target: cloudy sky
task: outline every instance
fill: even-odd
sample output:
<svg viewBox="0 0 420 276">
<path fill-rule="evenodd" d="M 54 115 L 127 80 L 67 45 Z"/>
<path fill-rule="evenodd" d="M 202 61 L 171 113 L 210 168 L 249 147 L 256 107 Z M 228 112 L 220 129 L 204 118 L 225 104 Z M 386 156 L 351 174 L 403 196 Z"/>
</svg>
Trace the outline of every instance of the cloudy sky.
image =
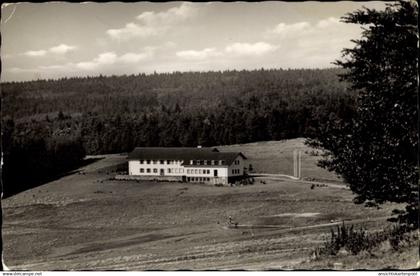
<svg viewBox="0 0 420 276">
<path fill-rule="evenodd" d="M 18 81 L 42 78 L 56 78 L 65 76 L 110 75 L 181 71 L 200 71 L 238 69 L 273 68 L 319 68 L 332 67 L 331 62 L 340 57 L 340 52 L 343 47 L 352 47 L 350 39 L 360 37 L 360 26 L 340 23 L 339 18 L 345 14 L 365 6 L 370 8 L 383 9 L 385 5 L 381 2 L 324 2 L 264 2 L 248 3 L 244 2 L 224 3 L 217 2 L 201 3 L 179 2 L 157 3 L 144 2 L 134 3 L 87 3 L 83 4 L 71 3 L 27 3 L 2 5 L 2 20 L 1 24 L 2 42 L 1 56 L 2 60 L 2 81 Z"/>
</svg>

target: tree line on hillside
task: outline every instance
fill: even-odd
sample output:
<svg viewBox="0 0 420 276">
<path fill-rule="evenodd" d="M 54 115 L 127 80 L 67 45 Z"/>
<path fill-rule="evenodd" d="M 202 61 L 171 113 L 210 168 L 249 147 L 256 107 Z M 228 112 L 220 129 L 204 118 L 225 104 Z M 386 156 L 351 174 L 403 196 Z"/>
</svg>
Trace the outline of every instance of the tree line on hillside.
<svg viewBox="0 0 420 276">
<path fill-rule="evenodd" d="M 205 146 L 212 146 L 245 143 L 258 141 L 277 140 L 310 136 L 320 128 L 324 122 L 333 116 L 344 116 L 345 111 L 351 112 L 351 98 L 341 97 L 334 103 L 323 103 L 319 106 L 310 106 L 316 99 L 300 102 L 301 106 L 291 107 L 286 103 L 274 104 L 261 98 L 251 97 L 252 98 L 233 104 L 223 104 L 210 110 L 184 111 L 180 109 L 167 109 L 163 106 L 142 114 L 116 114 L 109 116 L 98 114 L 82 116 L 80 122 L 83 141 L 86 151 L 92 154 L 125 152 L 130 151 L 136 146 L 177 146 L 194 147 L 198 145 Z"/>
<path fill-rule="evenodd" d="M 24 168 L 28 178 L 56 171 L 79 162 L 84 154 L 104 154 L 130 151 L 136 146 L 210 146 L 302 137 L 311 137 L 331 118 L 346 118 L 352 115 L 356 95 L 348 89 L 346 82 L 340 82 L 337 74 L 344 72 L 338 69 L 264 70 L 250 71 L 194 72 L 104 77 L 68 78 L 57 80 L 42 80 L 27 82 L 2 83 L 3 103 L 3 147 L 5 154 L 5 174 L 14 184 L 19 177 L 19 171 Z M 60 163 L 59 159 L 67 160 Z"/>
<path fill-rule="evenodd" d="M 20 82 L 2 83 L 2 89 L 4 109 L 5 114 L 15 118 L 35 117 L 61 111 L 67 114 L 81 114 L 91 112 L 103 115 L 131 113 L 146 113 L 162 105 L 171 110 L 178 105 L 183 111 L 198 110 L 210 110 L 224 103 L 231 103 L 251 96 L 270 98 L 276 102 L 287 102 L 293 109 L 293 105 L 300 105 L 301 100 L 308 97 L 315 98 L 319 101 L 332 100 L 327 98 L 347 93 L 347 84 L 339 81 L 337 75 L 343 70 L 335 69 L 266 70 L 262 69 L 251 71 L 195 72 L 184 72 L 166 73 L 146 75 L 142 74 L 126 76 L 71 78 L 65 78 L 58 80 L 42 80 L 26 82 Z"/>
<path fill-rule="evenodd" d="M 50 127 L 42 122 L 33 121 L 25 123 L 15 124 L 13 120 L 5 118 L 2 123 L 3 158 L 4 162 L 2 170 L 3 192 L 5 197 L 15 194 L 42 183 L 64 173 L 76 168 L 82 164 L 85 153 L 80 136 L 76 133 L 66 133 L 64 136 L 59 133 L 52 133 Z"/>
</svg>

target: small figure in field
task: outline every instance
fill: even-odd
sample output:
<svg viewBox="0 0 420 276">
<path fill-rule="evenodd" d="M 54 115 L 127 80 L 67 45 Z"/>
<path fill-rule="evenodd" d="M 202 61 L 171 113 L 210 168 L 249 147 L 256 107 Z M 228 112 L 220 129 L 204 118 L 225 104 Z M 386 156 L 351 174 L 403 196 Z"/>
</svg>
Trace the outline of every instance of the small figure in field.
<svg viewBox="0 0 420 276">
<path fill-rule="evenodd" d="M 228 221 L 229 226 L 230 225 L 234 225 L 235 228 L 239 227 L 238 226 L 238 222 L 234 222 L 231 216 L 229 216 Z"/>
</svg>

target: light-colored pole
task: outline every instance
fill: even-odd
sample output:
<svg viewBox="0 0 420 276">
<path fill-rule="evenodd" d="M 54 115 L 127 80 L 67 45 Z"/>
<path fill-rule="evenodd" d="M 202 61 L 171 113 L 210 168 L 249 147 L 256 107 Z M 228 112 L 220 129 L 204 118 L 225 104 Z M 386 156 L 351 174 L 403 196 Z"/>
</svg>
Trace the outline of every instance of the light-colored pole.
<svg viewBox="0 0 420 276">
<path fill-rule="evenodd" d="M 300 149 L 299 151 L 299 158 L 298 162 L 299 166 L 299 174 L 298 178 L 301 179 L 302 176 L 301 171 L 301 153 L 302 153 Z"/>
</svg>

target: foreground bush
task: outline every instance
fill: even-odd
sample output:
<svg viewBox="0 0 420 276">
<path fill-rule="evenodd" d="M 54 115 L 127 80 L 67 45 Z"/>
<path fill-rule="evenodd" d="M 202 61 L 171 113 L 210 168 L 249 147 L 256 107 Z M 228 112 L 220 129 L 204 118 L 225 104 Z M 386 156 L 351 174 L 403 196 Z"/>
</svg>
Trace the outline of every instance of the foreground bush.
<svg viewBox="0 0 420 276">
<path fill-rule="evenodd" d="M 348 226 L 343 223 L 342 225 L 338 225 L 336 231 L 331 228 L 331 234 L 321 247 L 315 249 L 313 253 L 315 258 L 319 258 L 322 256 L 332 256 L 339 255 L 343 252 L 355 255 L 363 251 L 372 253 L 372 250 L 377 249 L 379 245 L 388 240 L 392 250 L 398 250 L 406 246 L 409 246 L 418 240 L 418 235 L 413 228 L 406 225 L 397 224 L 380 232 L 370 233 L 363 228 L 357 229 L 352 225 Z"/>
</svg>

